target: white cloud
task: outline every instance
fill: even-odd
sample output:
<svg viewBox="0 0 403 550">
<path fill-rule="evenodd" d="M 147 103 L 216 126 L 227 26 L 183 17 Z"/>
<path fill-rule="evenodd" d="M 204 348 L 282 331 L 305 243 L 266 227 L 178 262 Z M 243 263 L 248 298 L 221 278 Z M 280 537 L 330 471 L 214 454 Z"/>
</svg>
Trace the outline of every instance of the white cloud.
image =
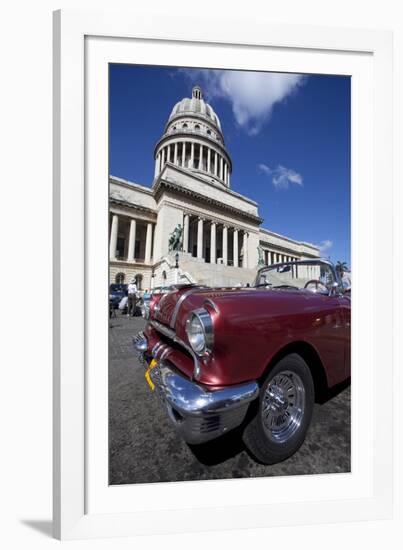
<svg viewBox="0 0 403 550">
<path fill-rule="evenodd" d="M 319 249 L 322 253 L 329 250 L 333 245 L 333 242 L 330 240 L 323 240 L 318 246 Z"/>
<path fill-rule="evenodd" d="M 291 184 L 303 186 L 303 179 L 302 175 L 295 171 L 289 168 L 287 168 L 281 165 L 278 165 L 277 168 L 273 169 L 266 165 L 262 163 L 258 165 L 258 169 L 263 173 L 272 178 L 272 182 L 274 186 L 278 189 L 288 189 Z"/>
<path fill-rule="evenodd" d="M 199 82 L 207 98 L 221 97 L 230 101 L 237 124 L 250 135 L 257 135 L 266 121 L 270 118 L 274 105 L 281 102 L 286 98 L 296 92 L 305 81 L 307 77 L 296 74 L 259 72 L 203 69 L 205 70 L 185 69 L 183 71 L 193 83 Z"/>
</svg>

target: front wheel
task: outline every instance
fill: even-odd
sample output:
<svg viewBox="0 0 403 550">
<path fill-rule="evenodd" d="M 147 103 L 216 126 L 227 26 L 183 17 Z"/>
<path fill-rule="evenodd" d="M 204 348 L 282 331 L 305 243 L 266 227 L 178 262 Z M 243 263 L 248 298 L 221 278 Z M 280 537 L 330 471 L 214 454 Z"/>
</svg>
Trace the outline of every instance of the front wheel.
<svg viewBox="0 0 403 550">
<path fill-rule="evenodd" d="M 272 464 L 283 461 L 295 453 L 299 448 L 304 440 L 311 421 L 314 401 L 314 387 L 311 372 L 304 360 L 298 354 L 290 354 L 278 362 L 269 372 L 261 388 L 259 400 L 258 412 L 246 427 L 243 434 L 244 443 L 257 459 L 266 464 Z"/>
</svg>

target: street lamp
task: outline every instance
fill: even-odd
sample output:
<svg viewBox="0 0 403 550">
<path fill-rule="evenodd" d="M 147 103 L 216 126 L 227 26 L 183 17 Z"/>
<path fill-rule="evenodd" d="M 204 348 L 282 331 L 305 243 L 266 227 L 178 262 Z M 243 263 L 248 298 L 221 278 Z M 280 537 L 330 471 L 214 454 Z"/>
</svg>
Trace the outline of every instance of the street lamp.
<svg viewBox="0 0 403 550">
<path fill-rule="evenodd" d="M 180 253 L 176 252 L 175 257 L 175 284 L 178 284 L 178 279 L 179 279 L 178 275 L 179 263 L 179 254 Z"/>
</svg>

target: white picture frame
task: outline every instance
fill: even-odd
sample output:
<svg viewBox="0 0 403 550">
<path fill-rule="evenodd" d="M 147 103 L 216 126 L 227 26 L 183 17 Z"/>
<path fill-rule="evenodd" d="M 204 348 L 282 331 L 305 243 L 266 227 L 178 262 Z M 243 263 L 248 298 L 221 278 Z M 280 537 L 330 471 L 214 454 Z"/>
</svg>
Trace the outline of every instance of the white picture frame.
<svg viewBox="0 0 403 550">
<path fill-rule="evenodd" d="M 382 296 L 374 291 L 382 276 L 378 254 L 392 258 L 392 98 L 392 36 L 389 32 L 276 25 L 264 20 L 148 17 L 143 14 L 107 12 L 94 13 L 58 11 L 54 15 L 54 537 L 66 539 L 224 529 L 388 518 L 392 511 L 392 405 L 386 379 L 392 375 L 392 288 L 382 288 Z M 175 484 L 175 495 L 170 484 L 108 487 L 105 475 L 107 419 L 107 361 L 106 302 L 99 299 L 107 283 L 107 231 L 104 214 L 108 207 L 108 194 L 101 191 L 108 179 L 107 162 L 108 154 L 105 73 L 108 61 L 188 64 L 189 54 L 200 65 L 211 66 L 212 52 L 228 68 L 263 68 L 296 72 L 335 71 L 339 74 L 351 74 L 357 85 L 352 87 L 352 258 L 355 280 L 361 283 L 353 293 L 352 473 L 343 477 L 320 476 L 200 482 Z M 375 399 L 375 389 L 389 398 L 381 403 Z M 292 483 L 294 497 L 284 499 L 283 495 Z M 271 53 L 270 68 L 264 60 L 267 52 Z M 95 101 L 93 91 L 100 90 Z"/>
</svg>

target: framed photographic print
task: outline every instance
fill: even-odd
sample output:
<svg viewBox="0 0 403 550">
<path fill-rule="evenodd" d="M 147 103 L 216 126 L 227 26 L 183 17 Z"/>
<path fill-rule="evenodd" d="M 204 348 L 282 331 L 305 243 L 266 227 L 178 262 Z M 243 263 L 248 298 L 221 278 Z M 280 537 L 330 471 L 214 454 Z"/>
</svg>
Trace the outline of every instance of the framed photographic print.
<svg viewBox="0 0 403 550">
<path fill-rule="evenodd" d="M 392 503 L 392 400 L 382 400 L 392 368 L 391 347 L 392 287 L 376 292 L 383 275 L 377 259 L 381 253 L 391 258 L 391 105 L 391 37 L 389 33 L 285 26 L 233 21 L 231 26 L 191 19 L 150 19 L 136 14 L 56 12 L 54 17 L 55 179 L 54 208 L 55 265 L 54 500 L 55 537 L 68 538 L 161 533 L 382 518 L 390 516 Z"/>
</svg>

